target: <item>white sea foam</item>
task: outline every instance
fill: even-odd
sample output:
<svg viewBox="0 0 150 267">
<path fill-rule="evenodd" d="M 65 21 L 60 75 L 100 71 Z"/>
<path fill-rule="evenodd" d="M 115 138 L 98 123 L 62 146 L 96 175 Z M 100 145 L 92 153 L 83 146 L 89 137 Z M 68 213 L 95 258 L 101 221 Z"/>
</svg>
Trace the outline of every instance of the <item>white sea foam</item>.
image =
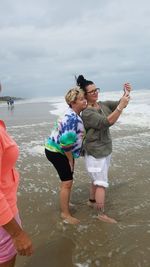
<svg viewBox="0 0 150 267">
<path fill-rule="evenodd" d="M 75 266 L 80 267 L 89 267 L 89 264 L 87 263 L 82 263 L 84 264 L 78 263 L 76 263 Z"/>
<path fill-rule="evenodd" d="M 33 156 L 36 155 L 40 155 L 38 156 L 44 155 L 44 146 L 40 145 L 36 145 L 38 146 L 28 147 L 27 146 L 26 152 L 31 155 Z"/>
<path fill-rule="evenodd" d="M 49 122 L 43 122 L 39 123 L 35 123 L 22 125 L 14 125 L 6 128 L 10 130 L 13 129 L 28 128 L 39 126 L 39 127 L 42 126 L 40 127 L 44 126 L 49 125 Z"/>
<path fill-rule="evenodd" d="M 22 143 L 21 148 L 22 153 L 25 153 L 24 157 L 27 154 L 29 154 L 33 156 L 38 155 L 36 156 L 40 156 L 39 157 L 44 155 L 44 143 L 43 139 L 42 141 L 37 140 L 39 141 L 31 141 L 27 143 Z"/>
<path fill-rule="evenodd" d="M 150 147 L 150 137 L 149 132 L 144 132 L 146 133 L 137 133 L 133 135 L 130 136 L 118 137 L 117 138 L 113 140 L 113 145 L 115 149 L 126 151 L 128 148 L 133 147 L 133 143 L 135 148 L 136 146 L 136 149 L 139 149 L 143 147 Z"/>
<path fill-rule="evenodd" d="M 61 101 L 57 103 L 53 103 L 52 105 L 55 109 L 54 110 L 50 110 L 50 113 L 55 115 L 59 115 L 58 116 L 64 112 L 65 112 L 65 111 L 68 107 L 64 100 Z"/>
<path fill-rule="evenodd" d="M 128 107 L 124 110 L 123 116 L 121 116 L 119 121 L 123 124 L 127 124 L 135 126 L 144 127 L 150 128 L 150 123 L 149 119 L 150 115 L 150 90 L 147 90 L 143 91 L 134 91 L 131 96 L 131 100 Z"/>
</svg>

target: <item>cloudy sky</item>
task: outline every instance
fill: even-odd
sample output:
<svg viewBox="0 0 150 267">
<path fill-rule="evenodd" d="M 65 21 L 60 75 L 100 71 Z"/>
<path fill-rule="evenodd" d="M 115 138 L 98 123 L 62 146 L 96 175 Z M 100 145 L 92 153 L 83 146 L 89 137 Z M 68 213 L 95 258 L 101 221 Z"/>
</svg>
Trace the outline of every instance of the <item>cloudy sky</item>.
<svg viewBox="0 0 150 267">
<path fill-rule="evenodd" d="M 135 89 L 150 88 L 150 5 L 150 0 L 82 0 L 53 0 L 0 0 L 0 79 L 3 89 L 3 95 L 9 95 L 25 97 L 55 96 L 64 94 L 64 92 L 75 84 L 74 75 L 82 74 L 88 79 L 92 80 L 103 90 L 119 90 L 125 81 L 130 81 Z"/>
</svg>

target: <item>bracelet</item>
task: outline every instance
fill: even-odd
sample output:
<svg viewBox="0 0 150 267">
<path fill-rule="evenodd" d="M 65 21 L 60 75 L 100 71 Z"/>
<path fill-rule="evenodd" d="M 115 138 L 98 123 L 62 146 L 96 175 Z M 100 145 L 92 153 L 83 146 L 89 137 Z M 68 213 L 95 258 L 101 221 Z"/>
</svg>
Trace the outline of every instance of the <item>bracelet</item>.
<svg viewBox="0 0 150 267">
<path fill-rule="evenodd" d="M 118 110 L 116 111 L 122 112 L 122 108 L 121 110 L 119 106 L 118 105 L 116 109 Z"/>
</svg>

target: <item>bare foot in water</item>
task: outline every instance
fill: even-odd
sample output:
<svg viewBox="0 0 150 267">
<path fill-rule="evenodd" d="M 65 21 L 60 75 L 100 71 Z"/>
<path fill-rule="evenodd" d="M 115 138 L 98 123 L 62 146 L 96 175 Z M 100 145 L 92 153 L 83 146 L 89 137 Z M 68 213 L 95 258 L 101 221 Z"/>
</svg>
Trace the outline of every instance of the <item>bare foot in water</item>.
<svg viewBox="0 0 150 267">
<path fill-rule="evenodd" d="M 107 216 L 106 214 L 101 214 L 103 215 L 98 215 L 98 217 L 97 218 L 102 221 L 104 222 L 111 223 L 117 223 L 117 221 L 116 220 L 112 218 Z"/>
<path fill-rule="evenodd" d="M 65 223 L 74 224 L 79 224 L 80 222 L 80 220 L 76 219 L 78 218 L 73 217 L 70 215 L 67 216 L 63 214 L 61 214 L 61 218 L 63 219 Z"/>
<path fill-rule="evenodd" d="M 91 202 L 89 199 L 87 202 L 87 206 L 93 208 L 95 208 L 95 202 Z"/>
</svg>

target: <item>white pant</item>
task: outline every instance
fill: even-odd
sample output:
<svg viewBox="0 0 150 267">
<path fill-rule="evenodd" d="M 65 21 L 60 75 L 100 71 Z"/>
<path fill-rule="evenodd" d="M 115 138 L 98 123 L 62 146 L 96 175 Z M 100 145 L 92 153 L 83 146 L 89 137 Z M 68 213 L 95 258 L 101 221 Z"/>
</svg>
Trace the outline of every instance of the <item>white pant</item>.
<svg viewBox="0 0 150 267">
<path fill-rule="evenodd" d="M 102 186 L 106 188 L 107 187 L 109 186 L 108 181 L 108 171 L 110 164 L 111 154 L 106 157 L 100 158 L 94 158 L 93 156 L 89 155 L 85 155 L 85 162 L 86 168 L 91 178 L 94 185 Z"/>
</svg>

